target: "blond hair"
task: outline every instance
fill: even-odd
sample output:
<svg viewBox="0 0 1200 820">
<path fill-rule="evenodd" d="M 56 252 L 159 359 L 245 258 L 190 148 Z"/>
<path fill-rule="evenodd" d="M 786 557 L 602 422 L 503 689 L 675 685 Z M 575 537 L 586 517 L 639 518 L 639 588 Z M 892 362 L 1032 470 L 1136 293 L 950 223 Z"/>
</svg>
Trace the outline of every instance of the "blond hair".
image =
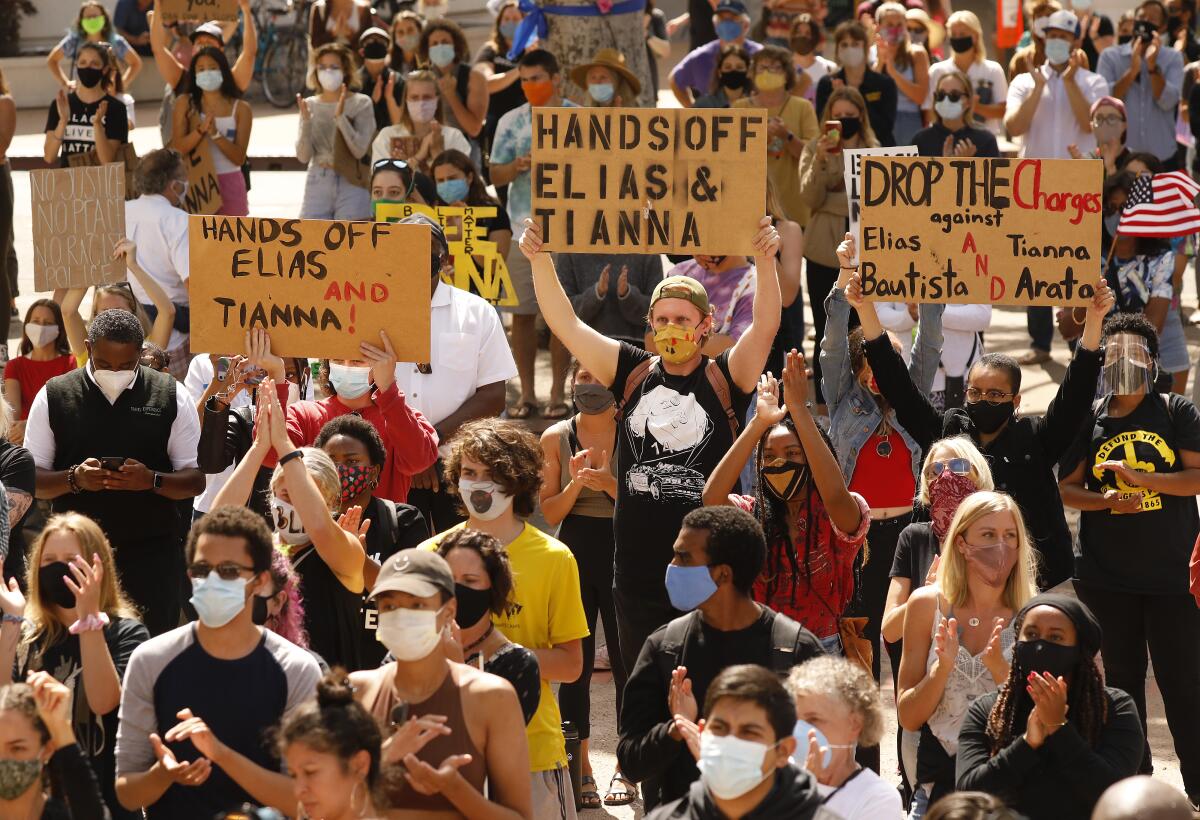
<svg viewBox="0 0 1200 820">
<path fill-rule="evenodd" d="M 340 500 L 341 486 L 338 469 L 330 457 L 323 450 L 309 446 L 299 448 L 305 469 L 314 482 L 329 510 L 335 510 Z M 270 485 L 273 492 L 284 479 L 283 466 L 277 464 L 271 478 Z"/>
<path fill-rule="evenodd" d="M 934 442 L 927 450 L 919 479 L 917 501 L 927 506 L 931 503 L 929 495 L 929 485 L 931 480 L 928 474 L 932 464 L 936 460 L 933 454 L 941 448 L 951 453 L 949 458 L 965 458 L 970 464 L 972 472 L 971 476 L 977 490 L 988 491 L 995 489 L 990 468 L 985 458 L 971 439 L 963 434 Z"/>
<path fill-rule="evenodd" d="M 22 642 L 36 649 L 39 654 L 66 637 L 67 631 L 53 614 L 49 603 L 43 599 L 38 579 L 45 543 L 51 535 L 62 532 L 72 534 L 78 542 L 81 556 L 91 564 L 95 555 L 99 555 L 103 573 L 100 594 L 100 610 L 110 617 L 139 618 L 139 613 L 125 596 L 119 584 L 111 547 L 101 527 L 92 519 L 79 513 L 69 512 L 52 516 L 31 547 L 26 572 L 26 584 L 29 594 L 25 613 L 29 623 Z"/>
<path fill-rule="evenodd" d="M 821 655 L 793 668 L 783 685 L 794 700 L 804 696 L 825 696 L 834 698 L 845 704 L 853 714 L 858 714 L 863 722 L 857 741 L 860 746 L 870 747 L 878 745 L 885 731 L 884 716 L 878 686 L 872 677 L 861 666 L 842 657 Z"/>
<path fill-rule="evenodd" d="M 1018 539 L 1018 558 L 1005 584 L 1002 599 L 1005 606 L 1015 612 L 1037 594 L 1036 579 L 1036 557 L 1020 510 L 1015 501 L 1007 494 L 991 491 L 982 491 L 971 494 L 959 506 L 944 539 L 937 576 L 937 583 L 943 593 L 953 606 L 961 607 L 966 604 L 969 594 L 966 560 L 957 545 L 958 537 L 965 537 L 966 532 L 983 517 L 995 513 L 1006 512 L 1011 514 L 1015 522 Z"/>
<path fill-rule="evenodd" d="M 975 36 L 974 59 L 975 63 L 983 63 L 987 58 L 986 46 L 983 35 L 983 28 L 979 19 L 976 14 L 970 11 L 960 10 L 950 15 L 945 24 L 947 31 L 956 23 L 960 23 L 971 29 Z"/>
</svg>

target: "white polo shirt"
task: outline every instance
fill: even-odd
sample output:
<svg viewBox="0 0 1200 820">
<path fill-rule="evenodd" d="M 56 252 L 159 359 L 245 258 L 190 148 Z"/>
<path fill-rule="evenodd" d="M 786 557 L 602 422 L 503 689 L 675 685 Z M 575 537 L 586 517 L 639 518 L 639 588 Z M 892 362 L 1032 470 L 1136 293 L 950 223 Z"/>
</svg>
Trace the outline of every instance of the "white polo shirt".
<svg viewBox="0 0 1200 820">
<path fill-rule="evenodd" d="M 440 281 L 431 299 L 431 374 L 421 374 L 416 363 L 402 362 L 396 366 L 396 386 L 403 394 L 409 406 L 421 412 L 435 426 L 453 413 L 482 386 L 507 380 L 517 375 L 517 369 L 499 317 L 494 307 L 480 297 Z M 439 449 L 443 456 L 450 450 L 444 442 Z"/>
<path fill-rule="evenodd" d="M 1081 153 L 1091 152 L 1096 146 L 1094 135 L 1089 131 L 1082 130 L 1072 110 L 1062 75 L 1046 64 L 1032 70 L 1041 72 L 1046 79 L 1046 85 L 1028 130 L 1024 136 L 1024 146 L 1021 153 L 1022 157 L 1042 159 L 1071 159 L 1067 146 L 1074 144 Z M 1109 84 L 1101 75 L 1079 67 L 1072 78 L 1090 107 L 1098 99 L 1109 94 Z M 1008 89 L 1007 112 L 1015 112 L 1034 91 L 1035 85 L 1032 73 L 1026 72 L 1014 78 Z"/>
</svg>

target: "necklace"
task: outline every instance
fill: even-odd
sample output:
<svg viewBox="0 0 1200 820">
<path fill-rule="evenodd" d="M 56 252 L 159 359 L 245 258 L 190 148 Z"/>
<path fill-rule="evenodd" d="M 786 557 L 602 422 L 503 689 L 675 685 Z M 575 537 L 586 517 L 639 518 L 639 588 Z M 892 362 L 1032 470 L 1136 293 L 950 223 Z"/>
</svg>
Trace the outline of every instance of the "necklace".
<svg viewBox="0 0 1200 820">
<path fill-rule="evenodd" d="M 876 453 L 881 458 L 889 458 L 892 453 L 893 448 L 889 440 L 891 430 L 885 418 L 881 423 L 879 430 L 880 441 L 876 444 Z"/>
<path fill-rule="evenodd" d="M 476 640 L 468 645 L 464 649 L 464 655 L 470 652 L 484 642 L 487 638 L 491 636 L 494 630 L 494 623 L 489 623 L 487 630 Z"/>
</svg>

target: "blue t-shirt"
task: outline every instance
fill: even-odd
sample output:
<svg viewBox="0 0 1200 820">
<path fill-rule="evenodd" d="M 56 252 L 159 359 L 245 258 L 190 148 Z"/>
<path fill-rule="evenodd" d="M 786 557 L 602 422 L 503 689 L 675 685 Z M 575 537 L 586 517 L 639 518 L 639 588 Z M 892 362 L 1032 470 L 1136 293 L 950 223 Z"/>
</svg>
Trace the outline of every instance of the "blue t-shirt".
<svg viewBox="0 0 1200 820">
<path fill-rule="evenodd" d="M 532 141 L 532 106 L 527 102 L 502 115 L 497 127 L 490 155 L 492 164 L 506 164 L 531 153 Z M 531 215 L 531 172 L 527 170 L 517 175 L 509 185 L 507 209 L 511 225 L 518 232 L 523 221 Z M 576 107 L 574 103 L 564 99 L 560 104 L 564 107 Z"/>
</svg>

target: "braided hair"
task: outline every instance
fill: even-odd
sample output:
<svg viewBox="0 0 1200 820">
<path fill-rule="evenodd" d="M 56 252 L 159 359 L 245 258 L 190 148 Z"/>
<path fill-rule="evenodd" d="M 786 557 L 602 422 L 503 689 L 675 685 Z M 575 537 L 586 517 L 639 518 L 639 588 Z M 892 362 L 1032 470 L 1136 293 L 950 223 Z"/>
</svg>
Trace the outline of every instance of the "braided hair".
<svg viewBox="0 0 1200 820">
<path fill-rule="evenodd" d="M 812 588 L 811 558 L 817 545 L 818 527 L 813 514 L 815 502 L 821 500 L 811 473 L 804 489 L 803 516 L 803 554 L 798 553 L 796 544 L 790 536 L 788 525 L 789 516 L 787 503 L 765 489 L 765 481 L 759 480 L 756 485 L 754 512 L 763 528 L 767 543 L 767 555 L 764 570 L 767 602 L 778 593 L 778 579 L 785 559 L 791 572 L 791 586 L 788 600 L 795 605 L 797 594 L 797 576 L 804 575 L 808 593 L 816 594 Z M 763 467 L 765 444 L 771 430 L 758 441 L 755 452 L 755 473 L 760 476 Z M 785 427 L 799 442 L 799 437 L 791 416 L 786 416 L 776 427 Z M 866 562 L 866 544 L 862 562 L 856 561 L 854 569 L 854 588 L 858 590 L 862 567 Z M 818 424 L 817 429 L 830 452 L 834 452 L 833 445 L 826 432 Z M 830 543 L 825 545 L 829 552 L 833 553 L 836 537 L 830 529 Z"/>
<path fill-rule="evenodd" d="M 1068 689 L 1068 709 L 1066 718 L 1092 748 L 1096 747 L 1108 715 L 1109 703 L 1102 676 L 1094 657 L 1085 653 L 1081 657 Z M 1025 690 L 1024 676 L 1028 672 L 1013 662 L 1008 680 L 1004 683 L 988 718 L 986 734 L 990 741 L 990 754 L 995 756 L 1023 732 L 1033 707 L 1032 699 Z M 1020 635 L 1024 617 L 1022 612 L 1013 622 L 1013 630 Z"/>
</svg>

